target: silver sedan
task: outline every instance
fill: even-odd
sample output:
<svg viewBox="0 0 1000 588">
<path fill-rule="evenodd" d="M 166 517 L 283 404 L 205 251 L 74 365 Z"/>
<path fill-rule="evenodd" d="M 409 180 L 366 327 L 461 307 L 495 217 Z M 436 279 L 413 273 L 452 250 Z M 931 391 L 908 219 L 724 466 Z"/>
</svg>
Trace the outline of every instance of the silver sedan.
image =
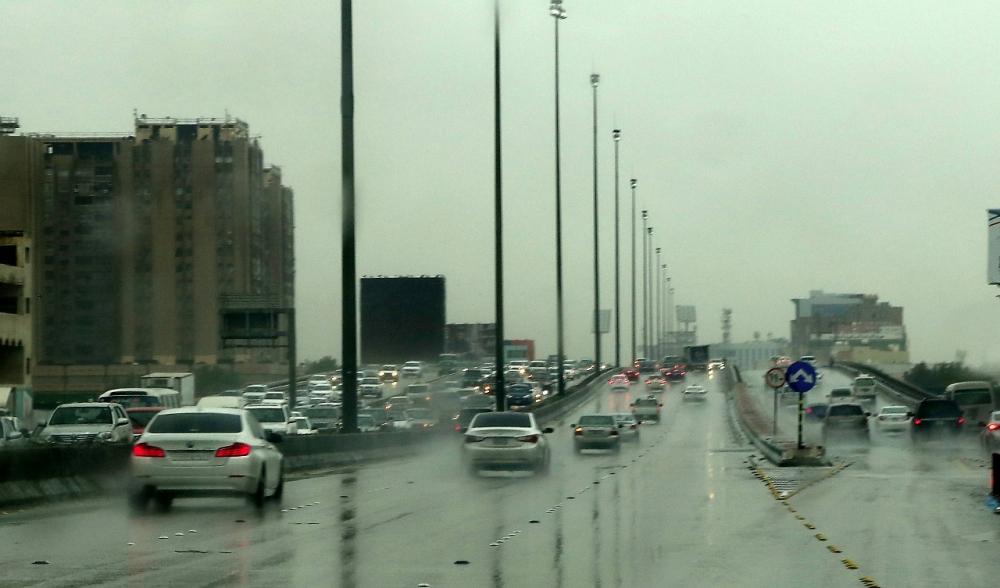
<svg viewBox="0 0 1000 588">
<path fill-rule="evenodd" d="M 275 434 L 266 432 L 248 410 L 188 407 L 161 411 L 153 418 L 133 447 L 130 498 L 134 507 L 143 509 L 150 498 L 154 499 L 161 508 L 168 508 L 176 495 L 244 495 L 260 507 L 268 497 L 280 498 L 284 483 L 283 457 L 272 443 L 281 439 Z"/>
<path fill-rule="evenodd" d="M 533 414 L 525 412 L 486 412 L 475 415 L 464 436 L 463 456 L 466 466 L 474 473 L 485 467 L 503 467 L 530 468 L 539 473 L 548 470 L 550 458 L 548 442 L 544 434 L 553 432 L 551 428 L 540 429 Z"/>
</svg>

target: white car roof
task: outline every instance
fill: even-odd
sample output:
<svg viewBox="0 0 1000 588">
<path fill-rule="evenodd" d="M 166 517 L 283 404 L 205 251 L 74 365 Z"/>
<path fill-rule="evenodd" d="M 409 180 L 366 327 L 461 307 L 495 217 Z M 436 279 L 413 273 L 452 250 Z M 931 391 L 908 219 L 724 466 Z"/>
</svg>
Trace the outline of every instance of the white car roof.
<svg viewBox="0 0 1000 588">
<path fill-rule="evenodd" d="M 242 409 L 218 407 L 189 406 L 162 410 L 157 414 L 161 415 L 166 414 L 191 413 L 203 413 L 226 414 L 241 415 L 243 411 Z"/>
<path fill-rule="evenodd" d="M 119 403 L 105 402 L 81 402 L 79 403 L 70 403 L 62 404 L 56 407 L 57 409 L 67 407 L 73 408 L 78 407 L 109 407 L 113 405 L 117 405 Z"/>
</svg>

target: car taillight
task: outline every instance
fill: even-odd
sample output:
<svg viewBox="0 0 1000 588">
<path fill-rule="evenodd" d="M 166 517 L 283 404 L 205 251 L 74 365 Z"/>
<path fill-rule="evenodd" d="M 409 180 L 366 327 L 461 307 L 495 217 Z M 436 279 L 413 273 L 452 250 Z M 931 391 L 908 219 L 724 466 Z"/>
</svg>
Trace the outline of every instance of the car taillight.
<svg viewBox="0 0 1000 588">
<path fill-rule="evenodd" d="M 912 422 L 913 422 L 914 425 L 921 425 L 922 423 L 922 419 L 918 418 L 914 418 Z"/>
<path fill-rule="evenodd" d="M 456 423 L 454 426 L 454 430 L 457 432 L 462 432 L 462 426 L 460 423 Z"/>
<path fill-rule="evenodd" d="M 517 438 L 518 441 L 528 443 L 536 443 L 540 437 L 537 435 L 527 435 L 523 436 Z"/>
<path fill-rule="evenodd" d="M 132 455 L 137 457 L 161 458 L 165 457 L 165 452 L 162 448 L 150 445 L 146 443 L 140 443 L 133 446 Z"/>
<path fill-rule="evenodd" d="M 582 435 L 584 431 L 582 427 L 576 427 L 574 431 L 575 435 Z"/>
<path fill-rule="evenodd" d="M 484 440 L 484 437 L 477 436 L 473 435 L 466 435 L 465 439 L 465 443 L 476 443 L 480 442 Z"/>
<path fill-rule="evenodd" d="M 248 456 L 251 452 L 251 446 L 244 443 L 234 443 L 234 444 L 217 449 L 215 453 L 215 457 L 239 457 Z"/>
<path fill-rule="evenodd" d="M 958 419 L 958 423 L 959 425 L 963 425 L 966 423 L 966 419 L 963 417 L 959 417 Z"/>
<path fill-rule="evenodd" d="M 989 423 L 986 428 L 990 431 L 995 431 L 999 429 L 1000 429 L 1000 424 L 996 423 Z"/>
</svg>

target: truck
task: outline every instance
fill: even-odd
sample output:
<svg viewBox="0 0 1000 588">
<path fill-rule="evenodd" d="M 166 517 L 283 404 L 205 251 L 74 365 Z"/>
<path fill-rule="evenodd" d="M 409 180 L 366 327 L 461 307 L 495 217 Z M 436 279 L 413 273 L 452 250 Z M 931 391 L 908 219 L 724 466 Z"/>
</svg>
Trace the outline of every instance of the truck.
<svg viewBox="0 0 1000 588">
<path fill-rule="evenodd" d="M 684 356 L 689 370 L 694 371 L 706 371 L 710 355 L 708 345 L 698 345 L 694 346 L 684 346 Z"/>
<path fill-rule="evenodd" d="M 195 377 L 193 373 L 185 372 L 158 372 L 145 375 L 140 378 L 142 387 L 155 388 L 167 388 L 175 390 L 180 393 L 180 402 L 181 406 L 191 406 L 195 405 Z"/>
</svg>

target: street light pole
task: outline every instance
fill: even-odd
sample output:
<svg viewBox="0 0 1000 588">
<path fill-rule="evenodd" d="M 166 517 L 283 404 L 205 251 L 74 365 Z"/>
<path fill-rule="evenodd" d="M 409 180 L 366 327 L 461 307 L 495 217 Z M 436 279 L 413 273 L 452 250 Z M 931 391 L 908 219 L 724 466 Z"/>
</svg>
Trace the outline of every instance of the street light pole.
<svg viewBox="0 0 1000 588">
<path fill-rule="evenodd" d="M 343 356 L 342 379 L 342 431 L 349 433 L 357 432 L 357 312 L 356 289 L 354 130 L 352 1 L 341 0 L 341 84 L 342 194 L 342 348 Z"/>
<path fill-rule="evenodd" d="M 653 227 L 647 227 L 647 262 L 644 268 L 644 273 L 647 277 L 643 280 L 648 286 L 643 295 L 644 310 L 646 310 L 647 321 L 644 328 L 645 332 L 646 346 L 644 353 L 649 359 L 649 350 L 652 345 L 652 293 L 653 289 L 651 264 L 653 256 L 653 240 L 652 242 Z"/>
<path fill-rule="evenodd" d="M 630 363 L 636 359 L 636 264 L 636 257 L 635 253 L 636 243 L 636 212 L 635 208 L 636 204 L 635 194 L 637 185 L 637 180 L 633 177 L 630 181 L 631 193 L 631 231 L 632 235 L 631 252 L 631 290 L 632 294 L 631 301 L 631 352 Z"/>
<path fill-rule="evenodd" d="M 598 133 L 597 89 L 599 82 L 599 74 L 593 73 L 590 78 L 593 91 L 593 202 L 594 266 L 594 332 L 595 362 L 599 373 L 601 364 L 600 298 L 599 261 L 599 221 L 598 192 Z"/>
<path fill-rule="evenodd" d="M 675 354 L 676 352 L 676 338 L 674 318 L 674 305 L 673 303 L 674 289 L 671 284 L 671 277 L 667 276 L 667 314 L 668 342 L 671 346 L 670 353 Z"/>
<path fill-rule="evenodd" d="M 654 318 L 653 323 L 654 325 L 653 330 L 654 360 L 662 356 L 661 352 L 661 337 L 660 320 L 662 319 L 661 288 L 662 274 L 660 268 L 662 247 L 656 247 L 656 294 L 654 298 L 655 305 L 653 315 Z"/>
<path fill-rule="evenodd" d="M 621 327 L 620 298 L 620 238 L 619 187 L 619 145 L 622 132 L 618 129 L 614 129 L 612 134 L 614 142 L 614 183 L 615 219 L 614 226 L 615 244 L 614 248 L 615 268 L 615 367 L 621 367 L 620 352 L 621 345 L 620 336 Z"/>
<path fill-rule="evenodd" d="M 666 284 L 664 281 L 663 288 L 663 294 L 660 299 L 660 304 L 661 308 L 659 328 L 660 330 L 660 339 L 661 343 L 660 354 L 661 357 L 667 355 L 666 342 L 666 330 L 665 325 L 666 305 Z M 663 279 L 666 279 L 667 275 L 667 264 L 662 264 L 663 275 Z"/>
<path fill-rule="evenodd" d="M 499 0 L 495 0 L 494 9 L 494 152 L 495 175 L 494 196 L 495 229 L 494 233 L 495 243 L 495 332 L 494 337 L 496 370 L 494 391 L 496 410 L 501 411 L 505 410 L 504 353 L 503 255 L 502 178 L 501 109 L 501 78 L 500 67 L 501 61 L 499 19 Z"/>
<path fill-rule="evenodd" d="M 647 270 L 648 266 L 647 247 L 648 242 L 647 235 L 647 230 L 648 210 L 642 210 L 641 213 L 643 224 L 642 236 L 643 240 L 643 253 L 642 284 L 643 289 L 642 294 L 643 312 L 642 321 L 642 355 L 646 357 L 647 351 L 647 314 L 646 310 L 647 294 Z"/>
<path fill-rule="evenodd" d="M 552 0 L 550 7 L 550 14 L 554 19 L 554 77 L 555 111 L 555 175 L 556 223 L 556 271 L 557 317 L 558 394 L 561 396 L 565 394 L 564 360 L 563 290 L 562 267 L 561 202 L 561 158 L 559 76 L 559 22 L 566 18 L 566 13 L 562 6 L 562 0 Z"/>
</svg>

